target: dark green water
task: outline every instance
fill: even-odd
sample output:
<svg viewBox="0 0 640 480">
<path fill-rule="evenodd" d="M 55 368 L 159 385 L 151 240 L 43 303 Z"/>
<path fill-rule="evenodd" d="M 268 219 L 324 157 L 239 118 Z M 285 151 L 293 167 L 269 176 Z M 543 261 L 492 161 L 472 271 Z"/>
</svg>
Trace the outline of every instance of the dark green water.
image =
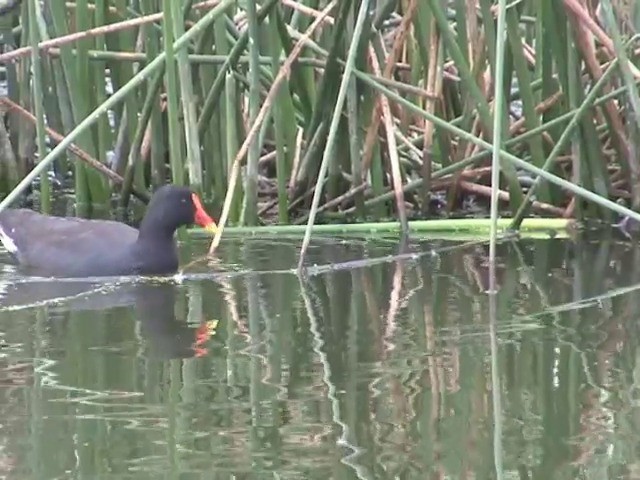
<svg viewBox="0 0 640 480">
<path fill-rule="evenodd" d="M 226 240 L 217 265 L 197 265 L 181 284 L 42 282 L 21 278 L 8 266 L 0 276 L 0 477 L 20 479 L 231 479 L 348 479 L 354 478 L 397 479 L 626 479 L 640 476 L 640 248 L 617 242 L 528 241 L 501 246 L 494 349 L 490 329 L 486 246 L 467 246 L 433 256 L 426 253 L 442 242 L 414 242 L 406 248 L 415 255 L 369 265 L 356 262 L 399 253 L 396 241 L 354 239 L 316 239 L 310 254 L 316 267 L 305 284 L 287 270 L 296 265 L 299 240 Z M 184 249 L 185 263 L 207 247 L 203 244 Z"/>
</svg>

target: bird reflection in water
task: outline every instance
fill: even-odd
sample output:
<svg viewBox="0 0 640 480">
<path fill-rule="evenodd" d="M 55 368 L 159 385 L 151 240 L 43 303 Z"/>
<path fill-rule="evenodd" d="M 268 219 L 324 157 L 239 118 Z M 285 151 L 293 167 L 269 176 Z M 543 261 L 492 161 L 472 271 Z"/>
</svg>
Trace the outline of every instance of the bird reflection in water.
<svg viewBox="0 0 640 480">
<path fill-rule="evenodd" d="M 215 336 L 218 320 L 207 320 L 196 326 L 178 318 L 175 311 L 176 302 L 182 288 L 173 284 L 153 282 L 112 285 L 98 282 L 78 281 L 40 281 L 34 280 L 5 286 L 0 296 L 0 312 L 47 305 L 50 318 L 64 319 L 69 318 L 69 312 L 103 312 L 126 306 L 140 324 L 140 330 L 146 344 L 146 356 L 159 359 L 202 357 L 209 353 L 208 343 Z M 94 321 L 88 317 L 86 321 Z"/>
</svg>

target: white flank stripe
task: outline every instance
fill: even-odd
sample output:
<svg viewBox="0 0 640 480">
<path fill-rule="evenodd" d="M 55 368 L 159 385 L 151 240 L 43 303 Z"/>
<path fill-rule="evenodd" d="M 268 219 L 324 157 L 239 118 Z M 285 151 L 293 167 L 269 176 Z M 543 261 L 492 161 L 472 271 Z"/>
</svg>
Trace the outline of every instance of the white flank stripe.
<svg viewBox="0 0 640 480">
<path fill-rule="evenodd" d="M 15 243 L 11 237 L 5 233 L 5 232 L 0 225 L 0 242 L 9 253 L 16 254 L 18 250 L 18 249 Z"/>
</svg>

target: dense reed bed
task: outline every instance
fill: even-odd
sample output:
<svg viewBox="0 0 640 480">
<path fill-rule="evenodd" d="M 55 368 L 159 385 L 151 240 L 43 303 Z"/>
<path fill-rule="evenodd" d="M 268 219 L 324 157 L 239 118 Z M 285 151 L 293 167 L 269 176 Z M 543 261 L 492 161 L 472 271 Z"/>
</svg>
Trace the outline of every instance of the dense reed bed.
<svg viewBox="0 0 640 480">
<path fill-rule="evenodd" d="M 507 4 L 504 36 L 496 33 L 497 8 L 491 0 L 299 0 L 233 1 L 88 0 L 45 2 L 25 0 L 0 3 L 4 48 L 1 57 L 9 91 L 2 101 L 0 181 L 4 193 L 39 176 L 40 208 L 49 210 L 54 180 L 73 185 L 80 216 L 108 209 L 114 199 L 126 209 L 132 194 L 144 201 L 150 188 L 167 182 L 190 183 L 205 197 L 231 224 L 302 223 L 312 221 L 374 221 L 468 214 L 482 216 L 488 213 L 494 116 L 499 114 L 503 127 L 500 211 L 515 217 L 515 226 L 526 216 L 610 219 L 610 208 L 640 207 L 640 165 L 637 150 L 640 121 L 634 4 L 571 0 L 552 2 L 524 0 Z M 496 60 L 505 61 L 500 83 L 506 95 L 500 111 L 495 111 Z M 504 58 L 496 59 L 496 43 L 504 41 Z"/>
</svg>

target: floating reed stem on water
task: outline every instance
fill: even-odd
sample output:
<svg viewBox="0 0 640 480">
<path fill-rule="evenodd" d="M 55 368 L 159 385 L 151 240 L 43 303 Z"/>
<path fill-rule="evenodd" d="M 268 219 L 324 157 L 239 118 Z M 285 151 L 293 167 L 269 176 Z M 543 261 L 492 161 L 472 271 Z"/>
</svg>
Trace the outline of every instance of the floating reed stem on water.
<svg viewBox="0 0 640 480">
<path fill-rule="evenodd" d="M 611 211 L 640 220 L 634 211 L 640 204 L 640 168 L 634 146 L 640 143 L 638 49 L 633 11 L 625 4 L 600 0 L 591 11 L 575 0 L 560 2 L 519 1 L 498 10 L 491 0 L 441 2 L 436 0 L 371 3 L 366 0 L 269 0 L 245 3 L 228 0 L 162 2 L 158 0 L 50 2 L 28 0 L 0 13 L 6 34 L 0 62 L 5 65 L 9 96 L 6 125 L 13 155 L 0 159 L 3 166 L 15 162 L 18 168 L 2 168 L 0 210 L 9 206 L 36 178 L 45 209 L 50 187 L 75 185 L 78 215 L 92 215 L 108 209 L 115 194 L 124 210 L 131 192 L 141 199 L 155 186 L 169 181 L 192 184 L 219 215 L 221 228 L 211 247 L 215 249 L 226 226 L 307 223 L 306 246 L 315 223 L 372 221 L 395 218 L 407 229 L 413 219 L 489 214 L 491 195 L 495 200 L 494 217 L 509 216 L 516 230 L 531 211 L 544 216 L 611 220 Z M 490 154 L 497 149 L 502 163 L 491 188 Z M 16 173 L 22 177 L 15 190 Z"/>
</svg>

